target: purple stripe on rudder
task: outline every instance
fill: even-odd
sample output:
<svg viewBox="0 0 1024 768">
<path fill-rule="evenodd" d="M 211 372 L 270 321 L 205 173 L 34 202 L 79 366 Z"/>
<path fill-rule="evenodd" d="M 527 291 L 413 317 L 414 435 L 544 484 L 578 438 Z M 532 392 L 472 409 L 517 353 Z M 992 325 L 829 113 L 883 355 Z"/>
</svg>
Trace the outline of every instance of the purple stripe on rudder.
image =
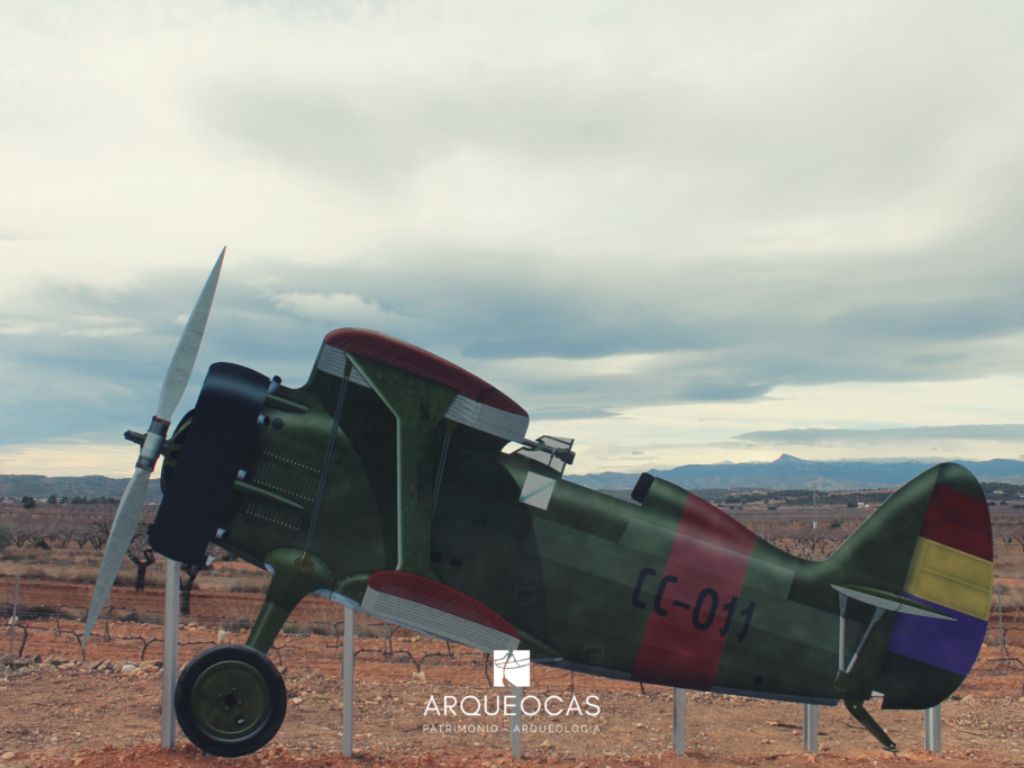
<svg viewBox="0 0 1024 768">
<path fill-rule="evenodd" d="M 947 621 L 898 613 L 894 618 L 887 646 L 888 650 L 964 676 L 968 674 L 979 652 L 987 627 L 987 622 L 972 616 L 911 596 L 916 600 L 934 607 L 936 611 L 955 617 L 957 621 Z"/>
</svg>

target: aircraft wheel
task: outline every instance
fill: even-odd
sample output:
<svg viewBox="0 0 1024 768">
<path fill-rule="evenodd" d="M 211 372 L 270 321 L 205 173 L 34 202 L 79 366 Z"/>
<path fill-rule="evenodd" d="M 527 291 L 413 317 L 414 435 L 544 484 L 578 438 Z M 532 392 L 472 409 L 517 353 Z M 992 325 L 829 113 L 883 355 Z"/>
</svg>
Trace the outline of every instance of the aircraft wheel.
<svg viewBox="0 0 1024 768">
<path fill-rule="evenodd" d="M 222 645 L 202 653 L 186 665 L 177 684 L 175 694 L 175 710 L 178 722 L 186 736 L 203 751 L 215 755 L 232 757 L 248 754 L 260 748 L 274 737 L 284 718 L 287 704 L 286 691 L 281 675 L 266 655 L 248 646 L 236 645 Z"/>
</svg>

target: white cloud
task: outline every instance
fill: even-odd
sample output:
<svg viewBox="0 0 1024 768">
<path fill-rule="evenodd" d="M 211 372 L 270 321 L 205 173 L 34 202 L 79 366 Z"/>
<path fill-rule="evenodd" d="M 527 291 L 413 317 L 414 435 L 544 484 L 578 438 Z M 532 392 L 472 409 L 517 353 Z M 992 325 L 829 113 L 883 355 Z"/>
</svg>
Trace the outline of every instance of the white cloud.
<svg viewBox="0 0 1024 768">
<path fill-rule="evenodd" d="M 1018 34 L 1024 12 L 1015 4 L 900 3 L 735 5 L 572 3 L 251 3 L 222 1 L 187 9 L 168 1 L 133 5 L 62 2 L 5 6 L 0 13 L 0 166 L 0 263 L 0 362 L 23 378 L 2 402 L 5 438 L 23 445 L 36 428 L 25 404 L 56 393 L 62 411 L 47 430 L 120 430 L 157 386 L 181 316 L 223 242 L 229 254 L 203 360 L 226 358 L 287 373 L 308 371 L 319 335 L 337 325 L 366 325 L 409 338 L 474 369 L 538 413 L 576 416 L 555 426 L 586 431 L 603 463 L 637 450 L 670 464 L 691 450 L 670 432 L 693 435 L 697 451 L 757 429 L 892 424 L 913 408 L 902 387 L 941 383 L 923 424 L 1013 423 L 1019 395 L 981 383 L 1019 375 L 1024 324 L 1019 295 L 1024 102 Z M 718 432 L 693 432 L 697 413 L 716 414 L 733 422 Z M 804 407 L 777 408 L 789 392 Z"/>
<path fill-rule="evenodd" d="M 289 292 L 271 296 L 271 300 L 276 307 L 301 317 L 310 318 L 328 322 L 336 322 L 340 317 L 347 324 L 376 327 L 403 321 L 400 315 L 383 310 L 376 302 L 368 301 L 355 294 L 342 292 L 320 293 Z"/>
<path fill-rule="evenodd" d="M 936 459 L 982 459 L 1019 456 L 1020 449 L 1009 427 L 996 428 L 996 434 L 938 433 L 924 428 L 919 435 L 907 435 L 915 428 L 943 425 L 1018 424 L 1024 422 L 1024 408 L 1016 394 L 1024 390 L 1024 375 L 940 382 L 860 383 L 776 387 L 766 398 L 739 402 L 711 402 L 626 408 L 614 419 L 533 419 L 531 431 L 576 437 L 578 457 L 573 472 L 581 473 L 610 470 L 642 471 L 651 468 L 667 468 L 686 463 L 769 461 L 784 452 L 805 458 L 824 459 L 916 457 Z M 764 430 L 781 430 L 825 428 L 836 430 L 831 439 L 811 446 L 799 435 L 788 441 L 783 433 L 775 440 L 747 438 L 753 424 Z"/>
</svg>

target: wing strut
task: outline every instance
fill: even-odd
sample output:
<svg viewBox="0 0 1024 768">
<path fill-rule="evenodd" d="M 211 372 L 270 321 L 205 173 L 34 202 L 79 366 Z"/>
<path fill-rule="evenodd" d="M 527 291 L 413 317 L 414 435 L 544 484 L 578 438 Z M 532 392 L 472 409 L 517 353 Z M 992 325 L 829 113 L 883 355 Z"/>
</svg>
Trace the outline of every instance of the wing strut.
<svg viewBox="0 0 1024 768">
<path fill-rule="evenodd" d="M 444 420 L 455 395 L 452 389 L 426 378 L 411 376 L 401 370 L 361 355 L 349 353 L 349 359 L 395 416 L 397 436 L 397 569 L 436 579 L 430 560 L 431 518 L 435 510 L 451 437 L 451 429 L 445 431 L 440 460 L 435 471 L 435 442 L 438 428 Z"/>
</svg>

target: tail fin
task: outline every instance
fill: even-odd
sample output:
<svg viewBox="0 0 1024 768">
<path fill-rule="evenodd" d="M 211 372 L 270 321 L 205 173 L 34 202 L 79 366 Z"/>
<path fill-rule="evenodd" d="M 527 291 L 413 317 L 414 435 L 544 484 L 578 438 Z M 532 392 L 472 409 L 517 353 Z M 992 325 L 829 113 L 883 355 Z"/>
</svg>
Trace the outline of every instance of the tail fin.
<svg viewBox="0 0 1024 768">
<path fill-rule="evenodd" d="M 883 707 L 916 709 L 933 706 L 948 697 L 963 681 L 977 657 L 987 629 L 992 591 L 992 536 L 987 504 L 979 482 L 965 467 L 947 462 L 925 472 L 896 492 L 822 564 L 832 578 L 901 597 L 953 620 L 944 620 L 897 611 L 889 624 L 885 650 L 873 688 L 885 694 Z"/>
</svg>

